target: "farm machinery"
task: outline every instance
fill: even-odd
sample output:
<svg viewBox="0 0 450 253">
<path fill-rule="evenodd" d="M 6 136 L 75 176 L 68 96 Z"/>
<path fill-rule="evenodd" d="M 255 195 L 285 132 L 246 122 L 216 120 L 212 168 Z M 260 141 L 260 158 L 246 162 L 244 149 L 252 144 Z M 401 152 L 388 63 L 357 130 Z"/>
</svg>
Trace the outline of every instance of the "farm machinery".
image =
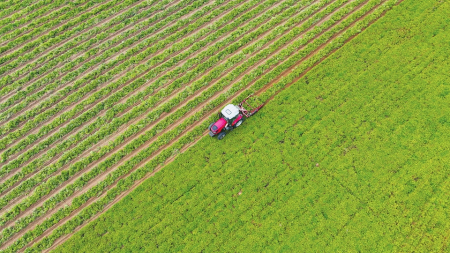
<svg viewBox="0 0 450 253">
<path fill-rule="evenodd" d="M 238 105 L 229 104 L 224 107 L 218 114 L 219 119 L 215 122 L 210 124 L 208 128 L 210 137 L 215 137 L 216 135 L 218 139 L 221 140 L 225 137 L 227 131 L 230 131 L 240 126 L 245 120 L 253 115 L 261 109 L 264 105 L 264 103 L 254 108 L 246 101 L 254 95 L 251 95 L 246 98 Z M 245 109 L 244 105 L 246 105 L 249 109 Z"/>
</svg>

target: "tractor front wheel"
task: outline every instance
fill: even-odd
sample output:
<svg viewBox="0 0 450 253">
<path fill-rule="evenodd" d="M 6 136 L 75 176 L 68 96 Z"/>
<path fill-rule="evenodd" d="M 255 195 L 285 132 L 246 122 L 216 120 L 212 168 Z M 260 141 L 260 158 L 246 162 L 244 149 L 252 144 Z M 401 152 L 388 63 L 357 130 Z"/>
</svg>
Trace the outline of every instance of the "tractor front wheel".
<svg viewBox="0 0 450 253">
<path fill-rule="evenodd" d="M 214 124 L 214 122 L 210 124 L 208 128 L 208 130 L 212 131 L 211 130 L 211 128 Z"/>
<path fill-rule="evenodd" d="M 221 132 L 221 134 L 220 132 L 217 138 L 220 140 L 222 140 L 225 136 L 226 135 L 225 132 Z"/>
</svg>

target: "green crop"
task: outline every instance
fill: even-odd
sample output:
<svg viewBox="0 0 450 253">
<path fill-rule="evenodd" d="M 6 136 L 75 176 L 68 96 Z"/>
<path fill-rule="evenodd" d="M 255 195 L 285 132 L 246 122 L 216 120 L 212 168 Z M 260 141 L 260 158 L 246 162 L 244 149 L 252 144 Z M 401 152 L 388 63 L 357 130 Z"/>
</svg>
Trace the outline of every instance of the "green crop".
<svg viewBox="0 0 450 253">
<path fill-rule="evenodd" d="M 445 31 L 450 4 L 437 1 L 406 1 L 307 74 L 297 81 L 298 75 L 323 57 L 303 62 L 285 78 L 295 81 L 290 87 L 280 93 L 253 118 L 222 141 L 206 137 L 140 186 L 121 202 L 79 232 L 55 251 L 82 251 L 88 249 L 102 251 L 124 250 L 169 251 L 174 249 L 186 251 L 296 251 L 299 247 L 306 251 L 414 251 L 427 252 L 448 250 L 446 235 L 450 228 L 448 208 L 450 204 L 448 169 L 450 145 L 447 138 L 450 131 L 448 97 L 450 92 L 445 81 L 449 67 L 443 63 L 448 56 L 448 35 Z M 67 229 L 73 228 L 102 208 L 110 198 L 105 197 L 52 236 L 31 248 L 30 252 L 47 247 Z M 350 36 L 358 33 L 382 12 L 378 9 L 351 30 L 345 31 L 334 45 L 323 49 L 324 54 L 339 46 Z M 402 34 L 387 28 L 393 26 L 410 29 Z M 266 92 L 262 97 L 277 93 L 285 84 Z M 434 48 L 424 47 L 422 43 L 434 44 Z M 130 187 L 131 183 L 123 182 L 122 188 Z M 380 47 L 390 49 L 381 52 Z M 111 196 L 119 194 L 111 190 Z"/>
</svg>

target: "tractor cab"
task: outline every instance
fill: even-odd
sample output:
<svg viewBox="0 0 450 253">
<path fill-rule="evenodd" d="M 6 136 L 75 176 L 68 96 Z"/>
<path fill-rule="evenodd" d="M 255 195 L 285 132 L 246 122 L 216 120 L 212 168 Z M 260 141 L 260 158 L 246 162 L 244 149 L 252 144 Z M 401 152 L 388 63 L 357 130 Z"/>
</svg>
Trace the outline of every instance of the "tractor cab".
<svg viewBox="0 0 450 253">
<path fill-rule="evenodd" d="M 250 96 L 242 101 L 238 106 L 231 104 L 229 104 L 222 109 L 219 113 L 219 119 L 215 122 L 210 124 L 208 128 L 210 137 L 216 136 L 219 140 L 223 139 L 226 134 L 225 131 L 229 131 L 241 125 L 243 121 L 247 118 L 251 116 L 259 110 L 265 104 L 262 104 L 257 107 L 250 110 L 245 109 L 243 105 L 245 103 L 250 106 L 246 101 Z"/>
<path fill-rule="evenodd" d="M 229 126 L 233 125 L 234 121 L 240 116 L 241 119 L 242 117 L 239 112 L 240 112 L 238 107 L 232 104 L 228 104 L 219 114 L 219 118 L 224 118 Z"/>
</svg>

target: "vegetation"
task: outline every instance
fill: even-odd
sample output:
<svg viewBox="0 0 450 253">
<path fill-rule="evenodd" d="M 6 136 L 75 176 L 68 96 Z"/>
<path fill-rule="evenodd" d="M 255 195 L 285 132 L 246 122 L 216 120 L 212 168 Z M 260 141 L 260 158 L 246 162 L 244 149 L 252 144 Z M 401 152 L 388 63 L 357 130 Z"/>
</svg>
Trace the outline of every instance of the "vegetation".
<svg viewBox="0 0 450 253">
<path fill-rule="evenodd" d="M 123 211 L 131 221 L 141 222 L 136 231 L 151 231 L 148 248 L 223 251 L 257 250 L 270 245 L 274 251 L 294 249 L 293 242 L 309 242 L 307 247 L 337 249 L 340 244 L 332 244 L 360 218 L 389 224 L 387 209 L 383 208 L 385 190 L 377 180 L 390 184 L 399 175 L 410 177 L 408 165 L 413 144 L 407 144 L 398 163 L 380 143 L 391 141 L 393 134 L 371 136 L 410 121 L 393 115 L 412 116 L 395 105 L 414 104 L 414 86 L 409 85 L 407 96 L 399 90 L 408 80 L 391 78 L 424 76 L 429 69 L 417 67 L 419 56 L 427 57 L 425 63 L 439 65 L 444 52 L 425 52 L 414 58 L 401 58 L 397 69 L 402 75 L 385 70 L 396 64 L 392 55 L 420 44 L 426 31 L 445 23 L 448 19 L 426 20 L 432 15 L 440 18 L 448 8 L 445 2 L 405 2 L 398 6 L 399 0 L 203 0 L 199 1 L 183 0 L 105 0 L 87 1 L 9 0 L 0 3 L 0 250 L 6 252 L 26 251 L 31 252 L 52 248 L 99 215 L 174 158 L 181 155 L 174 165 L 169 165 L 130 196 L 145 203 L 137 204 L 129 199 L 115 207 L 91 226 L 91 241 L 73 239 L 62 247 L 84 251 L 103 240 L 108 240 L 101 250 L 110 251 L 120 249 L 119 235 L 108 229 L 106 237 L 96 228 L 109 226 L 129 232 L 126 224 L 117 224 L 110 218 Z M 261 113 L 220 143 L 209 138 L 200 138 L 221 107 L 231 102 L 237 103 L 253 92 L 259 102 L 270 101 Z M 352 42 L 303 78 L 303 74 L 348 42 Z M 400 181 L 399 188 L 389 188 L 393 195 L 391 204 L 400 202 L 403 186 Z M 126 250 L 137 251 L 142 240 L 133 239 Z M 405 242 L 380 245 L 384 251 L 407 244 L 406 238 Z M 378 156 L 400 167 L 379 167 Z M 147 215 L 153 215 L 144 222 L 138 217 L 143 210 L 152 210 Z M 362 36 L 354 37 L 376 21 L 375 26 Z M 412 184 L 419 184 L 423 174 L 415 173 Z M 429 81 L 427 88 L 437 92 L 436 82 Z M 434 37 L 444 39 L 441 31 L 432 30 Z M 371 161 L 371 172 L 367 172 L 363 161 Z M 382 200 L 374 203 L 366 194 L 372 194 Z M 415 200 L 425 204 L 432 203 L 418 195 Z M 420 224 L 416 211 L 409 218 Z M 414 131 L 417 125 L 406 125 L 406 131 Z M 418 125 L 431 109 L 415 120 Z M 291 88 L 270 100 L 274 96 L 291 84 Z M 400 37 L 393 36 L 392 29 L 398 29 Z M 422 224 L 415 232 L 418 236 L 424 229 Z M 394 237 L 401 240 L 408 230 Z M 382 111 L 365 106 L 372 103 Z M 193 149 L 181 154 L 198 140 Z M 427 195 L 432 198 L 438 190 L 434 190 Z M 438 121 L 445 125 L 446 119 L 441 117 Z M 358 244 L 361 250 L 372 249 Z M 180 219 L 179 211 L 188 215 Z M 246 241 L 239 246 L 232 242 Z"/>
<path fill-rule="evenodd" d="M 407 251 L 430 252 L 448 250 L 447 235 L 450 228 L 449 217 L 449 159 L 450 107 L 448 103 L 450 90 L 446 82 L 449 66 L 445 62 L 449 55 L 448 13 L 450 4 L 442 1 L 405 1 L 299 80 L 299 75 L 316 61 L 304 61 L 258 97 L 264 101 L 287 84 L 295 83 L 275 97 L 255 117 L 221 141 L 206 137 L 142 184 L 136 190 L 73 236 L 55 251 L 81 251 L 86 250 L 111 251 L 119 249 L 133 251 L 141 250 L 228 251 L 290 251 L 301 248 L 307 251 L 344 251 L 350 248 L 359 251 Z M 88 211 L 61 229 L 60 234 L 77 227 L 89 215 Z M 114 189 L 92 208 L 92 212 L 106 204 Z M 124 189 L 132 185 L 129 181 L 123 180 Z M 349 32 L 342 35 L 343 40 L 353 34 Z M 333 49 L 331 45 L 321 50 Z M 158 164 L 152 162 L 149 169 Z"/>
</svg>

